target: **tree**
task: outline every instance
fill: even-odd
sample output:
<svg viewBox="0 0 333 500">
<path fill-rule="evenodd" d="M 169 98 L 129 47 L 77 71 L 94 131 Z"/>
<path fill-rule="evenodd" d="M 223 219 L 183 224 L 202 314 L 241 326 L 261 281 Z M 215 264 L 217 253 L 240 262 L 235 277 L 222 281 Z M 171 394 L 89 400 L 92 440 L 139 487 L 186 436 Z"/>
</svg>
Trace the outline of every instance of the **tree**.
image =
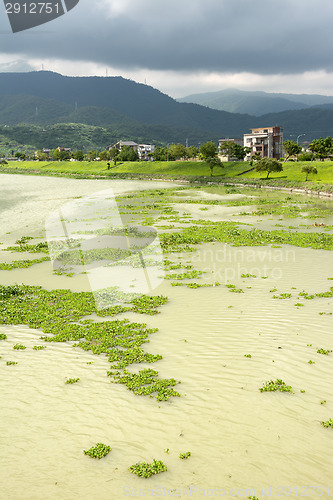
<svg viewBox="0 0 333 500">
<path fill-rule="evenodd" d="M 223 168 L 223 164 L 219 158 L 217 157 L 210 157 L 206 159 L 206 163 L 209 167 L 211 172 L 211 176 L 213 176 L 213 171 L 214 167 L 219 167 Z"/>
<path fill-rule="evenodd" d="M 59 160 L 62 161 L 69 160 L 71 155 L 70 154 L 68 151 L 65 151 L 63 150 L 59 152 Z"/>
<path fill-rule="evenodd" d="M 87 155 L 88 161 L 93 161 L 98 157 L 99 153 L 100 152 L 93 150 L 91 150 L 87 152 Z"/>
<path fill-rule="evenodd" d="M 187 148 L 183 145 L 179 143 L 177 144 L 171 144 L 169 147 L 169 158 L 170 160 L 174 160 L 184 158 L 186 158 L 187 154 Z"/>
<path fill-rule="evenodd" d="M 264 157 L 258 161 L 255 168 L 257 172 L 267 172 L 267 179 L 271 172 L 279 172 L 283 171 L 283 167 L 282 165 L 277 159 Z"/>
<path fill-rule="evenodd" d="M 251 148 L 249 147 L 245 147 L 235 143 L 234 146 L 234 150 L 233 155 L 236 159 L 240 160 L 244 160 L 245 156 L 251 152 Z"/>
<path fill-rule="evenodd" d="M 134 150 L 131 146 L 123 146 L 118 156 L 119 160 L 124 161 L 137 161 L 139 157 L 138 154 L 138 152 Z"/>
<path fill-rule="evenodd" d="M 225 141 L 221 143 L 220 148 L 220 153 L 224 156 L 232 157 L 234 156 L 235 144 L 233 141 Z"/>
<path fill-rule="evenodd" d="M 168 148 L 159 146 L 157 147 L 156 147 L 152 154 L 152 156 L 155 161 L 166 161 L 167 159 L 167 149 Z"/>
<path fill-rule="evenodd" d="M 311 144 L 309 145 L 309 149 L 313 154 L 313 159 L 315 157 L 322 161 L 330 155 L 333 154 L 333 142 L 332 138 L 329 136 L 325 139 L 321 138 L 313 140 Z"/>
<path fill-rule="evenodd" d="M 35 157 L 36 157 L 38 161 L 46 161 L 48 159 L 48 155 L 41 150 L 39 150 L 35 153 Z"/>
<path fill-rule="evenodd" d="M 100 160 L 106 161 L 110 159 L 110 155 L 109 151 L 104 150 L 99 153 L 99 156 Z"/>
<path fill-rule="evenodd" d="M 76 151 L 73 155 L 73 158 L 79 161 L 83 161 L 84 157 L 83 151 L 81 150 Z"/>
<path fill-rule="evenodd" d="M 251 167 L 253 165 L 253 161 L 259 161 L 261 158 L 261 156 L 259 152 L 254 153 L 251 157 L 250 163 Z"/>
<path fill-rule="evenodd" d="M 289 158 L 291 156 L 297 155 L 302 151 L 302 147 L 297 144 L 298 143 L 290 140 L 286 140 L 283 144 L 283 148 L 287 155 L 284 160 L 285 163 Z"/>
<path fill-rule="evenodd" d="M 187 157 L 190 158 L 195 158 L 197 157 L 199 153 L 199 149 L 195 146 L 189 146 L 187 149 Z"/>
<path fill-rule="evenodd" d="M 317 170 L 315 166 L 309 165 L 305 165 L 303 166 L 302 167 L 301 172 L 306 174 L 305 182 L 306 181 L 307 181 L 309 173 L 310 174 L 317 174 Z"/>
<path fill-rule="evenodd" d="M 202 157 L 205 161 L 209 158 L 213 158 L 216 157 L 217 153 L 217 148 L 214 142 L 212 141 L 208 141 L 200 146 L 200 152 L 202 156 Z"/>
<path fill-rule="evenodd" d="M 23 160 L 27 157 L 26 156 L 24 153 L 20 152 L 16 152 L 15 155 L 15 157 L 21 160 Z"/>
<path fill-rule="evenodd" d="M 115 148 L 111 148 L 113 149 L 110 149 L 109 153 L 110 155 L 110 159 L 114 161 L 114 166 L 116 166 L 118 160 L 119 150 Z"/>
</svg>

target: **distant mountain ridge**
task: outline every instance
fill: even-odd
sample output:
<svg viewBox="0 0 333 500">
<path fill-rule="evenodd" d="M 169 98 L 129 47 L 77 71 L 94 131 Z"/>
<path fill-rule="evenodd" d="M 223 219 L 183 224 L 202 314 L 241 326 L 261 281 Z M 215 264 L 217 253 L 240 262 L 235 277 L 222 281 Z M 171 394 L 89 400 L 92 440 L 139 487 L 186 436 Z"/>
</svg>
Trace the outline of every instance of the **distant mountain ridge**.
<svg viewBox="0 0 333 500">
<path fill-rule="evenodd" d="M 235 113 L 245 113 L 256 116 L 261 116 L 268 113 L 277 113 L 285 111 L 304 109 L 316 106 L 331 108 L 333 107 L 333 96 L 329 96 L 310 94 L 271 93 L 260 91 L 244 91 L 231 88 L 215 92 L 193 94 L 177 99 L 178 102 L 196 103 L 214 109 Z"/>
<path fill-rule="evenodd" d="M 50 127 L 56 124 L 81 124 L 107 130 L 106 135 L 113 139 L 129 139 L 138 142 L 170 143 L 177 142 L 194 145 L 211 140 L 216 142 L 221 138 L 241 137 L 252 128 L 278 125 L 284 128 L 284 139 L 304 134 L 303 139 L 309 141 L 319 137 L 333 136 L 333 109 L 326 103 L 321 107 L 270 113 L 260 116 L 216 110 L 202 105 L 190 103 L 180 103 L 152 87 L 119 77 L 69 77 L 47 71 L 25 73 L 0 73 L 0 120 L 1 128 L 23 124 L 41 127 Z M 40 144 L 35 131 L 29 144 Z M 75 142 L 79 143 L 77 136 L 86 128 L 77 129 Z"/>
</svg>

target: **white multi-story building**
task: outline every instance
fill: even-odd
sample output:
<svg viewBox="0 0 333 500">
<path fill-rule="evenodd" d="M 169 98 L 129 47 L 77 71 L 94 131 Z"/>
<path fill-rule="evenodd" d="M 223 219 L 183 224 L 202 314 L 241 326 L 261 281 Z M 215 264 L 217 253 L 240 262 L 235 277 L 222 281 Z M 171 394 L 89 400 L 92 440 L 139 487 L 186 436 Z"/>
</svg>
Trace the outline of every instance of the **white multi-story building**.
<svg viewBox="0 0 333 500">
<path fill-rule="evenodd" d="M 155 146 L 150 144 L 139 144 L 138 146 L 138 150 L 139 158 L 142 160 L 150 160 L 152 159 L 151 155 L 155 149 Z"/>
<path fill-rule="evenodd" d="M 252 133 L 250 134 L 244 134 L 244 147 L 250 147 L 251 151 L 247 155 L 245 159 L 250 160 L 252 155 L 259 153 L 261 157 L 266 157 L 280 159 L 283 155 L 283 128 L 276 126 L 275 127 L 257 128 L 251 129 Z"/>
<path fill-rule="evenodd" d="M 122 140 L 117 142 L 117 143 L 113 145 L 108 147 L 109 150 L 113 148 L 117 148 L 120 152 L 124 146 L 128 146 L 138 153 L 140 160 L 147 160 L 151 158 L 151 154 L 154 150 L 156 146 L 149 144 L 138 144 L 132 141 L 122 141 Z"/>
</svg>

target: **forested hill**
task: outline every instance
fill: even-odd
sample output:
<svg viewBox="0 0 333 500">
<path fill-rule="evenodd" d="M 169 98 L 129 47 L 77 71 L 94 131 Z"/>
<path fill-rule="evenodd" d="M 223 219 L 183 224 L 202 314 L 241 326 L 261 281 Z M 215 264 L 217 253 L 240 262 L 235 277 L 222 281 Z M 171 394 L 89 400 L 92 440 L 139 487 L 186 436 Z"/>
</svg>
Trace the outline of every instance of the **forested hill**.
<svg viewBox="0 0 333 500">
<path fill-rule="evenodd" d="M 321 136 L 333 135 L 333 109 L 310 108 L 303 110 L 285 111 L 281 113 L 272 113 L 260 117 L 211 109 L 197 104 L 180 103 L 150 86 L 119 77 L 69 77 L 47 71 L 25 73 L 0 73 L 0 124 L 6 125 L 27 124 L 46 126 L 58 123 L 76 123 L 113 129 L 114 135 L 122 139 L 140 137 L 150 141 L 183 142 L 188 138 L 189 144 L 211 139 L 215 141 L 224 137 L 240 137 L 254 127 L 278 125 L 284 128 L 285 138 L 302 133 L 305 139 L 309 141 Z"/>
</svg>

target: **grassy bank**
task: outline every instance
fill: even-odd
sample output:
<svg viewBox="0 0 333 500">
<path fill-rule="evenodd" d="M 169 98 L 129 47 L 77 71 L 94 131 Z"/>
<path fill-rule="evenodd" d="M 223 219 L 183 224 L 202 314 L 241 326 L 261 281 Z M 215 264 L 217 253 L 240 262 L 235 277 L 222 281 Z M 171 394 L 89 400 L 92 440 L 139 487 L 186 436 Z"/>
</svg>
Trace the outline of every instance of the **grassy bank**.
<svg viewBox="0 0 333 500">
<path fill-rule="evenodd" d="M 287 162 L 283 164 L 283 171 L 279 173 L 272 173 L 267 180 L 266 175 L 260 174 L 255 171 L 248 162 L 225 162 L 223 168 L 215 168 L 211 177 L 210 170 L 206 163 L 202 161 L 149 162 L 126 162 L 120 163 L 114 166 L 112 162 L 109 170 L 105 161 L 97 162 L 38 162 L 34 161 L 20 162 L 14 161 L 0 167 L 0 172 L 7 173 L 26 173 L 44 175 L 52 175 L 82 177 L 127 178 L 139 177 L 147 178 L 185 179 L 191 181 L 214 182 L 237 182 L 248 184 L 288 187 L 298 187 L 318 191 L 326 191 L 333 192 L 333 161 L 315 162 L 310 163 L 317 168 L 317 175 L 309 175 L 308 181 L 305 183 L 305 174 L 300 171 L 305 162 Z"/>
</svg>

